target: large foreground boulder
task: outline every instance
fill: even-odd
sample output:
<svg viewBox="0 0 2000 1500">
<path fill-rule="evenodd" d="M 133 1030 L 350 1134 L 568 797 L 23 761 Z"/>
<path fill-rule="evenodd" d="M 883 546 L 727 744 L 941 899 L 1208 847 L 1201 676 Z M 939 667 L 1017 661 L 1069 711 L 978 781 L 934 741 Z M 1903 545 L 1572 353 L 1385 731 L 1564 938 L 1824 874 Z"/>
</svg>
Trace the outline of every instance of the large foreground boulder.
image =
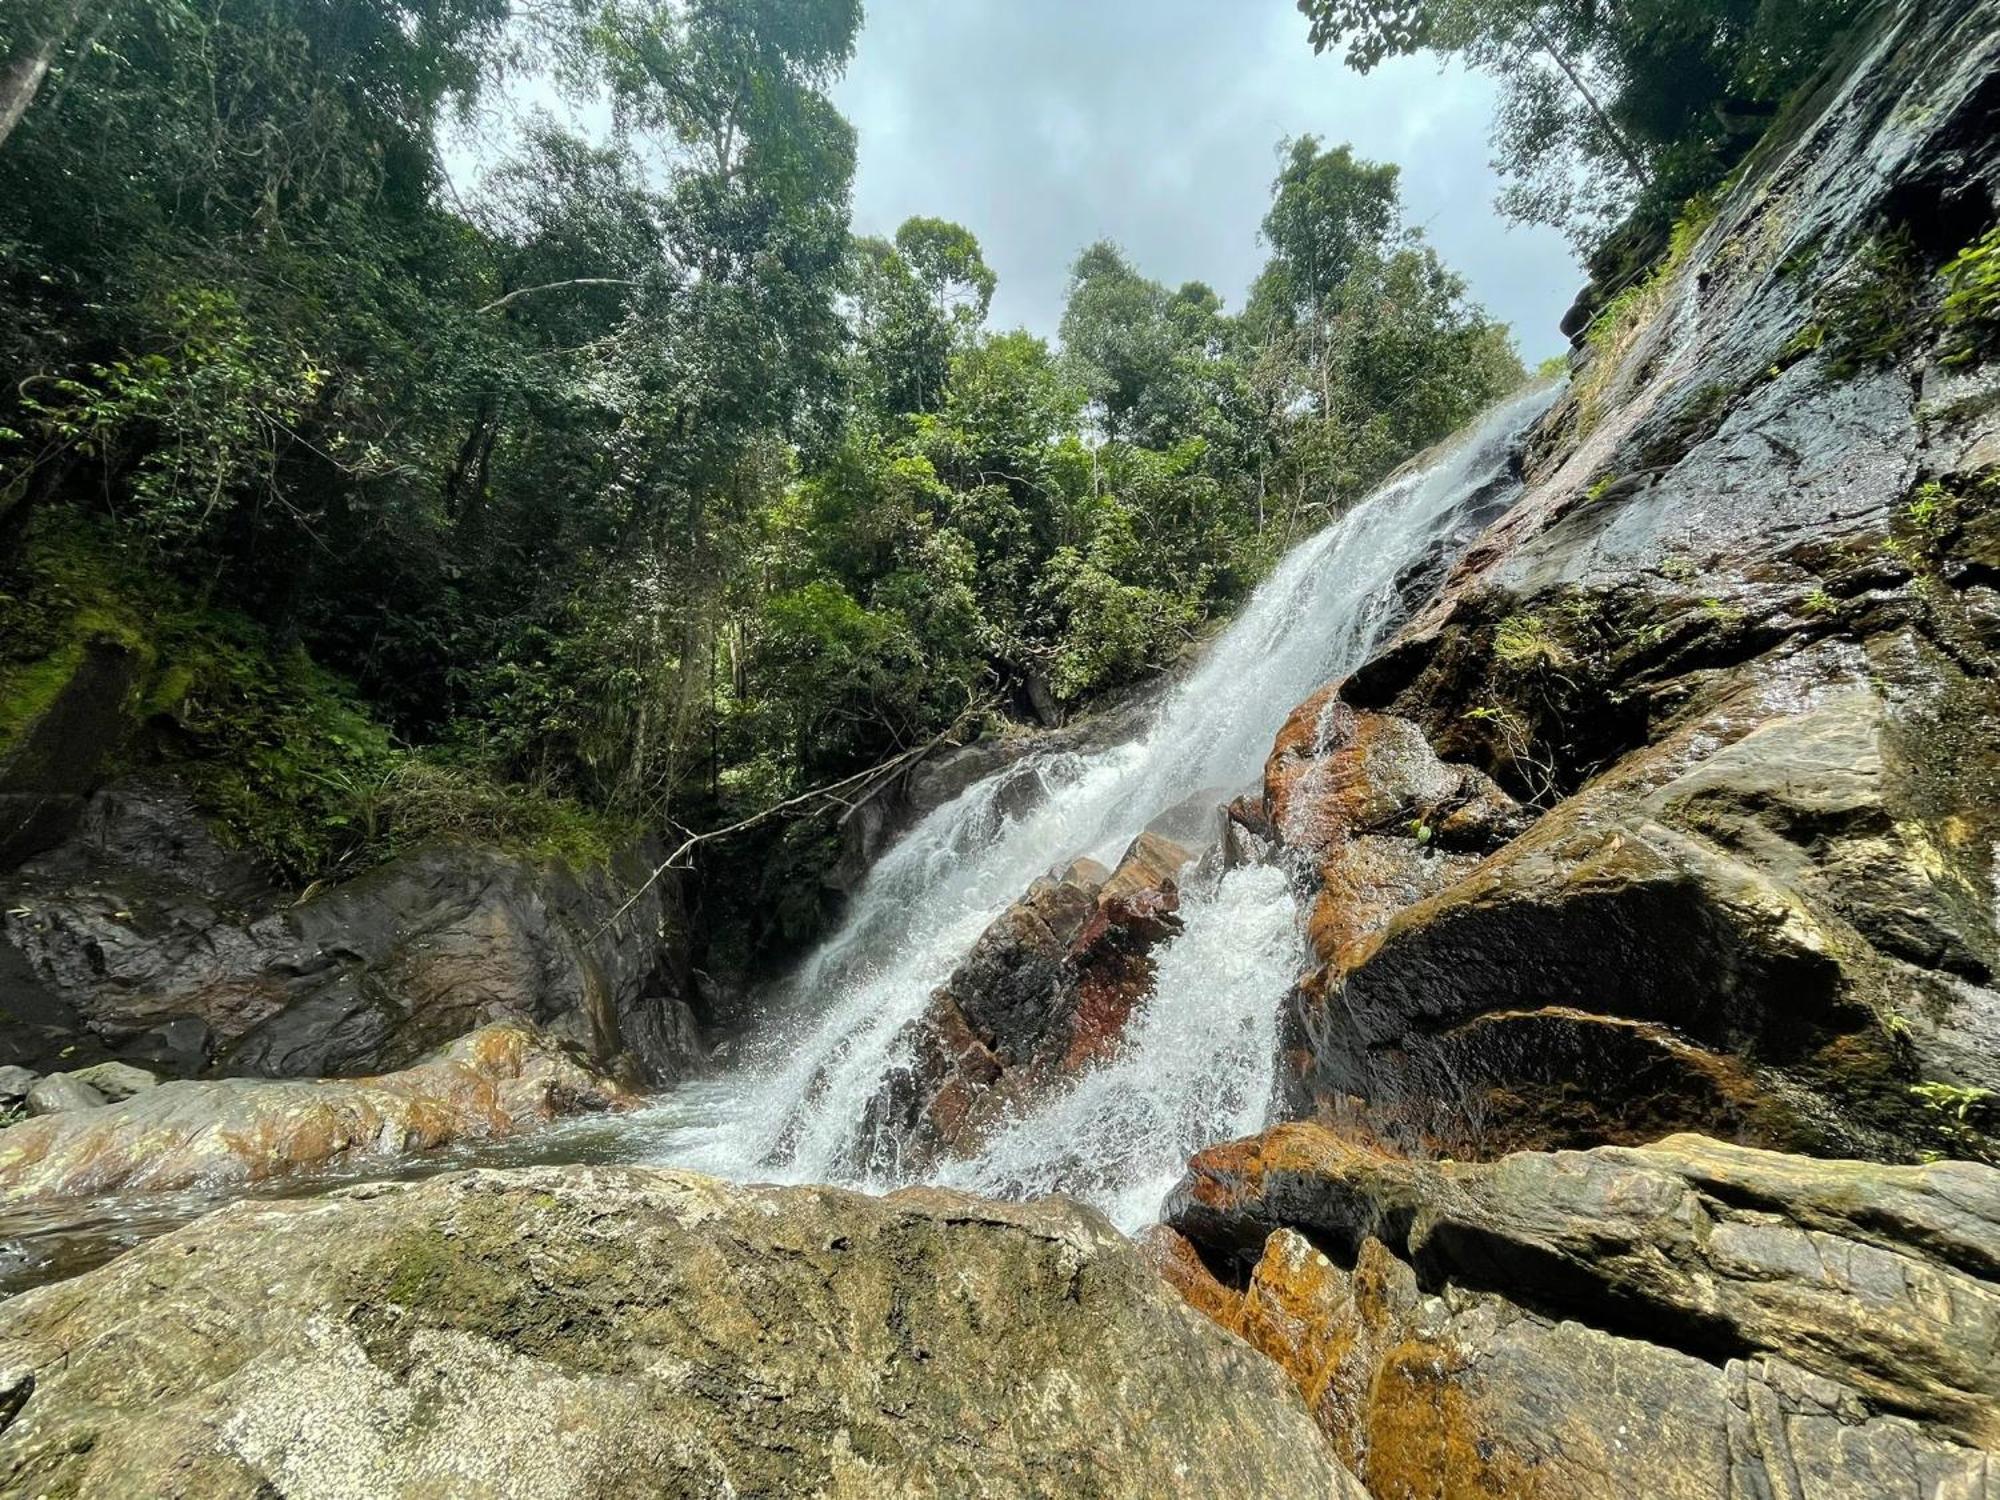
<svg viewBox="0 0 2000 1500">
<path fill-rule="evenodd" d="M 375 1077 L 334 1080 L 231 1079 L 169 1082 L 141 1091 L 119 1103 L 73 1108 L 0 1130 L 0 1205 L 128 1190 L 163 1191 L 258 1182 L 371 1158 L 384 1159 L 461 1142 L 496 1140 L 570 1114 L 628 1107 L 638 1098 L 558 1042 L 530 1027 L 505 1023 L 474 1031 L 413 1068 Z"/>
<path fill-rule="evenodd" d="M 1530 1494 L 1546 1500 L 1785 1495 L 1810 1500 L 1990 1498 L 2000 1483 L 2000 1171 L 1967 1161 L 1908 1167 L 1816 1160 L 1677 1135 L 1652 1147 L 1512 1155 L 1492 1164 L 1416 1162 L 1298 1123 L 1197 1156 L 1153 1245 L 1158 1263 L 1197 1307 L 1275 1357 L 1293 1376 L 1340 1453 L 1379 1500 Z"/>
<path fill-rule="evenodd" d="M 83 1276 L 0 1305 L 0 1487 L 7 1492 L 139 1496 L 838 1496 L 1227 1496 L 1363 1500 L 1277 1368 L 1191 1313 L 1096 1213 L 1058 1199 L 1020 1207 L 927 1190 L 878 1199 L 826 1188 L 742 1189 L 690 1174 L 639 1168 L 541 1168 L 354 1189 L 317 1200 L 236 1205 Z"/>
</svg>

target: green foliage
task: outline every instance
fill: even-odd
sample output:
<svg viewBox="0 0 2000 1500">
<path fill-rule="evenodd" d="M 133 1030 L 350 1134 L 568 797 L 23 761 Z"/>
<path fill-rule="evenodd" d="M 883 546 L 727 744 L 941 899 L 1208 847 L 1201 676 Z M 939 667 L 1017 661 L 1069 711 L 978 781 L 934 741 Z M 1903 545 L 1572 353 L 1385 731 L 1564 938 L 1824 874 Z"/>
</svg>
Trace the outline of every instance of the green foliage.
<svg viewBox="0 0 2000 1500">
<path fill-rule="evenodd" d="M 349 872 L 430 838 L 452 835 L 582 863 L 603 860 L 634 835 L 628 825 L 528 789 L 505 785 L 475 768 L 451 765 L 399 745 L 347 683 L 314 665 L 299 646 L 278 647 L 264 630 L 238 613 L 200 607 L 184 590 L 146 567 L 144 553 L 121 543 L 116 532 L 57 513 L 42 520 L 6 573 L 0 599 L 0 744 L 14 737 L 67 681 L 87 643 L 112 641 L 135 653 L 145 670 L 129 711 L 135 726 L 129 750 L 136 766 L 159 764 L 171 768 L 228 841 L 256 852 L 295 884 Z"/>
<path fill-rule="evenodd" d="M 1950 363 L 1969 363 L 2000 329 L 2000 225 L 1963 247 L 1943 268 L 1946 291 L 1941 308 L 1941 319 L 1950 336 L 1946 356 Z"/>
<path fill-rule="evenodd" d="M 247 320 L 236 298 L 228 289 L 172 287 L 158 294 L 156 306 L 145 309 L 157 348 L 85 367 L 80 378 L 58 377 L 21 394 L 21 416 L 45 438 L 99 463 L 117 464 L 136 429 L 147 443 L 132 458 L 129 480 L 133 524 L 169 541 L 208 530 L 257 476 L 270 471 L 278 447 L 303 414 L 329 372 L 314 365 L 302 349 L 287 348 Z"/>
<path fill-rule="evenodd" d="M 1918 529 L 1928 531 L 1940 525 L 1950 514 L 1950 497 L 1942 484 L 1934 480 L 1924 482 L 1916 487 L 1906 508 L 1907 519 Z"/>
<path fill-rule="evenodd" d="M 1809 75 L 1858 8 L 1858 0 L 1652 0 L 1613 6 L 1546 0 L 1298 0 L 1316 49 L 1341 48 L 1350 66 L 1365 71 L 1388 58 L 1428 49 L 1464 59 L 1502 81 L 1492 143 L 1504 181 L 1501 208 L 1519 219 L 1561 227 L 1584 250 L 1596 245 L 1610 226 L 1630 214 L 1642 240 L 1664 229 L 1676 203 L 1721 181 L 1768 124 L 1785 96 Z"/>
<path fill-rule="evenodd" d="M 1835 281 L 1816 301 L 1815 346 L 1823 346 L 1831 356 L 1831 369 L 1840 378 L 1895 358 L 1924 331 L 1920 307 L 1924 277 L 1907 232 L 1891 232 L 1871 237 Z"/>
<path fill-rule="evenodd" d="M 1503 619 L 1496 628 L 1492 650 L 1496 660 L 1516 670 L 1523 671 L 1546 667 L 1560 667 L 1568 661 L 1567 654 L 1543 619 L 1533 614 L 1514 614 Z"/>
<path fill-rule="evenodd" d="M 1928 1108 L 1949 1116 L 1955 1121 L 1964 1122 L 1971 1118 L 1974 1112 L 1994 1097 L 1991 1090 L 1939 1081 L 1927 1081 L 1912 1086 L 1911 1090 Z"/>
<path fill-rule="evenodd" d="M 1995 1107 L 1996 1094 L 1990 1089 L 1928 1079 L 1910 1087 L 1910 1093 L 1924 1106 L 1939 1136 L 1955 1156 L 1988 1161 L 1995 1160 L 1996 1148 L 1993 1132 L 2000 1124 L 2000 1110 Z"/>
<path fill-rule="evenodd" d="M 175 765 L 224 830 L 301 882 L 347 871 L 420 839 L 453 835 L 596 859 L 638 827 L 710 826 L 865 768 L 995 704 L 1001 717 L 1055 719 L 1168 664 L 1246 595 L 1280 551 L 1522 378 L 1508 338 L 1400 217 L 1395 170 L 1307 138 L 1288 145 L 1264 226 L 1271 258 L 1248 308 L 1234 312 L 1200 282 L 1169 290 L 1101 244 L 1077 260 L 1061 348 L 985 326 L 997 279 L 966 226 L 913 216 L 888 239 L 854 239 L 847 221 L 855 139 L 826 94 L 854 45 L 858 0 L 608 0 L 531 7 L 500 0 L 114 0 L 0 150 L 0 522 L 37 540 L 0 604 L 0 735 L 58 693 L 95 630 L 137 647 L 151 665 L 138 754 Z M 490 171 L 447 177 L 442 141 L 526 70 L 570 100 L 609 103 L 614 128 L 588 137 L 542 118 L 515 121 Z M 812 921 L 826 834 L 773 827 L 747 843 L 719 898 L 786 906 L 778 928 Z"/>
</svg>

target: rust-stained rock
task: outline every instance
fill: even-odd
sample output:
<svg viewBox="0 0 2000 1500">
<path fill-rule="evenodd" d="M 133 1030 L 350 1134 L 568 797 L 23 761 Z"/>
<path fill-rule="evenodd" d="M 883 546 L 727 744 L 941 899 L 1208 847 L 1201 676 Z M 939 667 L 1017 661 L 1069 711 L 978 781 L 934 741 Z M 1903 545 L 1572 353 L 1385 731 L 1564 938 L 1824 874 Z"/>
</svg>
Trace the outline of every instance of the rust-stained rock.
<svg viewBox="0 0 2000 1500">
<path fill-rule="evenodd" d="M 1158 1274 L 1194 1308 L 1222 1326 L 1235 1329 L 1242 1310 L 1243 1293 L 1219 1280 L 1201 1259 L 1198 1249 L 1184 1236 L 1165 1225 L 1152 1224 L 1136 1240 L 1142 1255 Z"/>
<path fill-rule="evenodd" d="M 114 1192 L 166 1190 L 257 1182 L 366 1158 L 390 1158 L 462 1141 L 498 1139 L 567 1114 L 626 1107 L 638 1099 L 552 1040 L 524 1025 L 495 1025 L 461 1038 L 427 1061 L 400 1072 L 353 1080 L 225 1080 L 167 1082 L 116 1103 L 30 1120 L 0 1132 L 0 1204 Z"/>
<path fill-rule="evenodd" d="M 1501 1293 L 1523 1306 L 1608 1327 L 1653 1329 L 1663 1341 L 1710 1356 L 1767 1355 L 1845 1386 L 1873 1405 L 1913 1415 L 1973 1445 L 2000 1446 L 2000 1170 L 1966 1161 L 1907 1167 L 1805 1158 L 1681 1134 L 1649 1147 L 1509 1155 L 1494 1163 L 1415 1162 L 1301 1122 L 1198 1155 L 1169 1202 L 1166 1221 L 1213 1257 L 1250 1257 L 1274 1228 L 1292 1228 L 1322 1247 L 1351 1258 L 1368 1237 L 1378 1238 L 1417 1269 L 1427 1285 Z"/>
<path fill-rule="evenodd" d="M 1994 1351 L 2000 1331 L 2000 1171 L 1964 1162 L 1922 1168 L 1816 1161 L 1681 1135 L 1647 1149 L 1516 1155 L 1491 1165 L 1409 1162 L 1310 1125 L 1293 1125 L 1199 1155 L 1170 1208 L 1186 1264 L 1242 1267 L 1243 1290 L 1189 1296 L 1195 1306 L 1272 1357 L 1293 1380 L 1342 1458 L 1378 1500 L 1530 1495 L 1555 1500 L 1781 1494 L 1836 1500 L 1895 1494 L 1938 1500 L 1988 1496 L 2000 1478 Z"/>
<path fill-rule="evenodd" d="M 968 1153 L 1003 1113 L 1116 1053 L 1133 1010 L 1151 993 L 1154 975 L 1153 947 L 1179 932 L 1179 880 L 1191 857 L 1185 848 L 1154 832 L 1137 836 L 1111 873 L 1089 859 L 1075 862 L 1058 877 L 1040 879 L 989 926 L 913 1028 L 914 1065 L 873 1100 L 867 1127 L 876 1149 L 906 1167 L 938 1151 Z"/>
<path fill-rule="evenodd" d="M 1943 1120 L 1917 1084 L 1935 1078 L 1976 1089 L 2000 1083 L 1990 1044 L 2000 1012 L 1991 984 L 1996 946 L 1987 888 L 1991 838 L 1978 761 L 1957 749 L 1958 724 L 1938 722 L 1928 737 L 1878 689 L 1856 679 L 1853 652 L 1824 652 L 1797 677 L 1722 683 L 1701 713 L 1542 816 L 1529 832 L 1483 860 L 1422 866 L 1370 834 L 1316 853 L 1321 877 L 1310 926 L 1322 963 L 1295 997 L 1308 1103 L 1353 1100 L 1445 1150 L 1483 1155 L 1518 1146 L 1637 1142 L 1674 1128 L 1720 1129 L 1761 1145 L 1870 1155 L 1965 1149 L 1986 1118 L 1975 1094 L 1963 1120 Z M 1932 737 L 1953 756 L 1948 780 L 1933 760 Z"/>
</svg>

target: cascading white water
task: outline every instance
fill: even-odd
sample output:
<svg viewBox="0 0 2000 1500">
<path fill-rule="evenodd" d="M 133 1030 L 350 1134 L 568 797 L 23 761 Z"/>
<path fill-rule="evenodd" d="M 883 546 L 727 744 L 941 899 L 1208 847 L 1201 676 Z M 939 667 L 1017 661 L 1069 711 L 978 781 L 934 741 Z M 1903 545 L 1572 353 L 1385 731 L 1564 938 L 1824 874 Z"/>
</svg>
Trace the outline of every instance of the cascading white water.
<svg viewBox="0 0 2000 1500">
<path fill-rule="evenodd" d="M 1059 1190 L 1092 1201 L 1128 1231 L 1151 1221 L 1193 1151 L 1206 1144 L 1255 1132 L 1265 1123 L 1275 1080 L 1280 1000 L 1299 970 L 1303 950 L 1287 875 L 1272 866 L 1248 866 L 1225 874 L 1212 888 L 1189 892 L 1183 902 L 1184 930 L 1159 956 L 1153 995 L 1131 1021 L 1120 1053 L 1057 1097 L 998 1132 L 976 1158 L 944 1163 L 934 1175 L 939 1182 L 994 1196 L 1021 1198 Z"/>
<path fill-rule="evenodd" d="M 1396 620 L 1398 574 L 1453 528 L 1464 505 L 1502 473 L 1510 443 L 1553 397 L 1540 389 L 1496 408 L 1428 469 L 1393 481 L 1288 555 L 1131 742 L 1099 751 L 1032 756 L 982 781 L 923 820 L 885 854 L 855 898 L 849 919 L 788 985 L 801 1019 L 729 1078 L 684 1089 L 642 1128 L 651 1158 L 739 1179 L 895 1185 L 895 1169 L 863 1154 L 868 1102 L 908 1059 L 906 1030 L 987 925 L 1037 877 L 1086 853 L 1112 863 L 1129 840 L 1162 812 L 1204 791 L 1220 802 L 1254 782 L 1284 717 L 1315 688 L 1359 664 Z M 1301 960 L 1297 913 L 1281 873 L 1251 866 L 1183 896 L 1184 932 L 1160 953 L 1155 992 L 1130 1023 L 1120 1053 L 999 1133 L 978 1158 L 940 1167 L 935 1178 L 1005 1196 L 1063 1190 L 1095 1202 L 1128 1229 L 1147 1221 L 1193 1149 L 1261 1126 L 1273 1092 L 1278 1008 Z"/>
</svg>

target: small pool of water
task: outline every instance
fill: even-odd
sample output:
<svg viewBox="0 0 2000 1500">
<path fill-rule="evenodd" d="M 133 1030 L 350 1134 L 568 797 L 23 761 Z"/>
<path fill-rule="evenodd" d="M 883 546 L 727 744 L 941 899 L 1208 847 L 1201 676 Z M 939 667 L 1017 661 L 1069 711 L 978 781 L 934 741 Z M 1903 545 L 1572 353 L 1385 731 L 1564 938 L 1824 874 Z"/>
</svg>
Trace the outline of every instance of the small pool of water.
<svg viewBox="0 0 2000 1500">
<path fill-rule="evenodd" d="M 713 1114 L 724 1084 L 697 1081 L 683 1086 L 628 1114 L 578 1116 L 505 1140 L 465 1142 L 423 1154 L 361 1160 L 261 1183 L 240 1183 L 170 1192 L 110 1194 L 0 1208 L 0 1298 L 93 1269 L 129 1249 L 235 1201 L 306 1198 L 364 1182 L 417 1180 L 466 1168 L 577 1164 L 687 1165 L 685 1144 Z"/>
</svg>

